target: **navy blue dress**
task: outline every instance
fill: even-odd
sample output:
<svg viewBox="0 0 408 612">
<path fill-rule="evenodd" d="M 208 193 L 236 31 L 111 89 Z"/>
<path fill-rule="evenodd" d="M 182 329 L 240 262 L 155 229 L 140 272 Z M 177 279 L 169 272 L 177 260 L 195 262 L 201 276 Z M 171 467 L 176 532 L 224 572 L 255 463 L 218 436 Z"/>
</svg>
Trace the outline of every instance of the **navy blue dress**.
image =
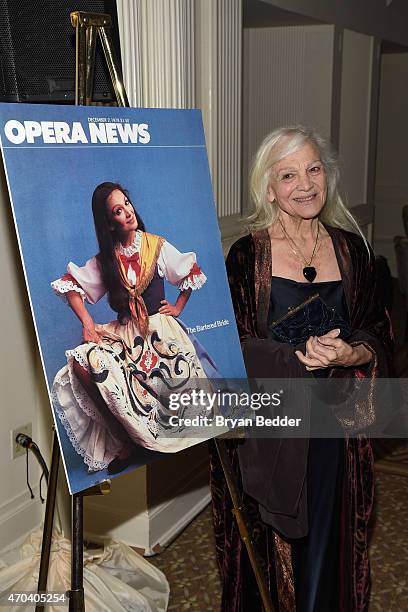
<svg viewBox="0 0 408 612">
<path fill-rule="evenodd" d="M 335 612 L 339 610 L 339 553 L 341 488 L 344 468 L 344 442 L 339 425 L 339 438 L 311 438 L 309 442 L 307 473 L 307 491 L 308 535 L 302 538 L 289 540 L 291 544 L 297 610 L 301 612 Z M 285 314 L 289 307 L 297 306 L 318 291 L 321 298 L 345 320 L 349 319 L 341 280 L 315 283 L 299 282 L 280 277 L 273 277 L 268 321 L 276 320 Z M 328 406 L 313 404 L 318 413 L 312 414 L 310 419 L 334 419 Z M 316 377 L 325 377 L 327 373 L 325 369 L 313 371 Z"/>
</svg>

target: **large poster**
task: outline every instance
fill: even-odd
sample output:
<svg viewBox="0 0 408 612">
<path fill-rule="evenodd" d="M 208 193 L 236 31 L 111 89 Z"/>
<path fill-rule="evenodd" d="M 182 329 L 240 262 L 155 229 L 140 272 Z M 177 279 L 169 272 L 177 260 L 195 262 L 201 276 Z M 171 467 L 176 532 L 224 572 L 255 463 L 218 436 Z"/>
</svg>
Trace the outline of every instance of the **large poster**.
<svg viewBox="0 0 408 612">
<path fill-rule="evenodd" d="M 203 417 L 214 407 L 191 401 L 191 390 L 214 389 L 215 380 L 244 378 L 245 374 L 226 276 L 214 204 L 200 111 L 194 110 L 141 109 L 10 104 L 1 104 L 0 111 L 2 151 L 22 259 L 40 350 L 70 490 L 72 494 L 170 452 L 176 452 L 201 440 L 190 436 L 188 426 L 175 416 Z"/>
</svg>

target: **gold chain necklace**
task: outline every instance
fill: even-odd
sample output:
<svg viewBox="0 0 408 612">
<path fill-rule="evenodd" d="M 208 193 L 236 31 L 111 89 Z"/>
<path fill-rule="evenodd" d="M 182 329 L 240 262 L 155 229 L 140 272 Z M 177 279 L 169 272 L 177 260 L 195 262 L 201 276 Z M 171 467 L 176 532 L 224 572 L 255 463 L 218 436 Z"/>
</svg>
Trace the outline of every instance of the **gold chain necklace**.
<svg viewBox="0 0 408 612">
<path fill-rule="evenodd" d="M 281 226 L 283 233 L 289 244 L 289 246 L 293 253 L 303 262 L 304 266 L 302 271 L 303 275 L 308 282 L 313 282 L 317 276 L 317 272 L 315 267 L 311 265 L 317 251 L 317 247 L 319 235 L 319 221 L 317 228 L 316 238 L 312 254 L 309 260 L 306 259 L 301 250 L 291 237 L 287 233 L 283 224 L 280 217 L 277 218 Z"/>
</svg>

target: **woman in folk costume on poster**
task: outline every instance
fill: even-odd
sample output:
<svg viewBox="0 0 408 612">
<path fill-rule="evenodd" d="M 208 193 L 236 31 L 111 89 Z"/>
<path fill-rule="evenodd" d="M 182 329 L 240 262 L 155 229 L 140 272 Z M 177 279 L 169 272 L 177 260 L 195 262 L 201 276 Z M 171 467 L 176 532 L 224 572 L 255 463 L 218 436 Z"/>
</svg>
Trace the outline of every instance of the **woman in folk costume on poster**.
<svg viewBox="0 0 408 612">
<path fill-rule="evenodd" d="M 52 388 L 53 403 L 75 449 L 83 458 L 90 470 L 108 469 L 116 471 L 125 467 L 134 442 L 148 449 L 173 453 L 193 443 L 176 427 L 170 427 L 168 418 L 170 413 L 160 392 L 162 388 L 182 392 L 193 380 L 216 375 L 216 369 L 209 356 L 195 339 L 191 341 L 181 323 L 176 319 L 184 308 L 193 290 L 200 289 L 207 279 L 197 264 L 195 253 L 181 253 L 162 237 L 148 233 L 126 190 L 116 183 L 104 182 L 93 193 L 92 208 L 100 252 L 82 267 L 69 262 L 66 275 L 52 283 L 53 291 L 66 300 L 81 322 L 84 343 L 66 352 L 67 364 L 56 376 Z M 94 304 L 107 293 L 110 307 L 117 313 L 117 320 L 102 325 L 96 324 L 83 302 Z M 164 278 L 181 291 L 174 305 L 164 299 Z"/>
<path fill-rule="evenodd" d="M 252 378 L 314 378 L 319 388 L 326 383 L 321 378 L 339 378 L 358 389 L 362 379 L 372 384 L 377 378 L 390 376 L 392 345 L 389 317 L 376 293 L 375 259 L 350 212 L 345 208 L 338 193 L 338 168 L 334 157 L 324 140 L 312 131 L 301 126 L 275 130 L 262 143 L 256 155 L 251 173 L 251 192 L 255 205 L 251 234 L 240 239 L 232 246 L 227 259 L 228 277 L 248 375 Z M 340 433 L 335 438 L 285 439 L 248 438 L 242 443 L 229 441 L 229 453 L 242 488 L 243 501 L 252 519 L 255 543 L 263 559 L 265 572 L 273 600 L 280 612 L 362 612 L 367 610 L 369 594 L 369 567 L 367 547 L 367 528 L 373 503 L 373 455 L 369 439 L 359 433 L 379 419 L 380 405 L 369 394 L 363 402 L 353 403 L 347 415 L 337 414 L 330 404 L 320 405 L 320 417 L 332 420 Z M 223 582 L 222 610 L 226 612 L 252 612 L 262 609 L 252 570 L 231 511 L 231 503 L 217 454 L 212 450 L 212 489 L 217 551 Z M 292 307 L 301 304 L 317 292 L 337 318 L 333 329 L 314 328 L 300 344 L 291 343 L 289 327 L 287 340 L 276 335 L 275 323 Z M 316 416 L 310 406 L 312 423 Z"/>
</svg>

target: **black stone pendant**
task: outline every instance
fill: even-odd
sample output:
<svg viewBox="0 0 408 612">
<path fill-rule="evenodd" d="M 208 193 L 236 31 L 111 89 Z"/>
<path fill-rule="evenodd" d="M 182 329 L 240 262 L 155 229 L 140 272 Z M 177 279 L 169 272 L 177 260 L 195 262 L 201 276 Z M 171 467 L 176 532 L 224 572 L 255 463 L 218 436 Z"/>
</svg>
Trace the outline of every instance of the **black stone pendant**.
<svg viewBox="0 0 408 612">
<path fill-rule="evenodd" d="M 317 273 L 316 268 L 312 266 L 307 266 L 303 268 L 303 275 L 307 281 L 312 282 L 315 280 Z"/>
</svg>

